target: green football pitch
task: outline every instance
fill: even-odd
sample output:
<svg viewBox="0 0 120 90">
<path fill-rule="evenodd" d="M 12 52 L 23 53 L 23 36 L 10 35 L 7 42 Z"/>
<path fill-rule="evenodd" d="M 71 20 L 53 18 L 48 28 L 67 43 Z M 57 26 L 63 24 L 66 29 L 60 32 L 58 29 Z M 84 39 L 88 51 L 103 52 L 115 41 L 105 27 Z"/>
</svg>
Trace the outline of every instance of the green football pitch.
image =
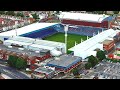
<svg viewBox="0 0 120 90">
<path fill-rule="evenodd" d="M 74 46 L 75 44 L 75 40 L 78 45 L 81 41 L 81 39 L 82 37 L 82 40 L 86 40 L 87 38 L 87 36 L 84 36 L 72 34 L 68 34 L 67 43 L 67 49 L 68 49 Z M 63 42 L 64 44 L 65 40 L 65 36 L 64 33 L 58 33 L 51 36 L 47 36 L 49 37 L 44 38 L 44 40 L 54 41 L 59 42 Z"/>
</svg>

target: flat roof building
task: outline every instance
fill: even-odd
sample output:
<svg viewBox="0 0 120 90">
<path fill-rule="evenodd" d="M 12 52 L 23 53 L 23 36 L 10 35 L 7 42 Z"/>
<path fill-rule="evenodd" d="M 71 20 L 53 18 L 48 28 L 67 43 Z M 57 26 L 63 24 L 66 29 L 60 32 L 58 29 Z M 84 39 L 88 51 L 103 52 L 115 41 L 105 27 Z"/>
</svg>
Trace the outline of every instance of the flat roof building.
<svg viewBox="0 0 120 90">
<path fill-rule="evenodd" d="M 56 70 L 59 70 L 63 72 L 67 72 L 71 70 L 77 66 L 78 65 L 79 65 L 82 59 L 80 57 L 68 55 L 63 55 L 58 58 L 53 60 L 52 60 L 46 64 L 48 65 L 46 66 L 55 67 Z"/>
<path fill-rule="evenodd" d="M 108 45 L 114 40 L 104 40 L 102 43 L 106 45 Z"/>
<path fill-rule="evenodd" d="M 55 71 L 49 68 L 42 67 L 38 67 L 40 68 L 35 69 L 32 75 L 33 77 L 38 78 L 48 78 L 49 79 L 53 77 L 55 73 Z"/>
</svg>

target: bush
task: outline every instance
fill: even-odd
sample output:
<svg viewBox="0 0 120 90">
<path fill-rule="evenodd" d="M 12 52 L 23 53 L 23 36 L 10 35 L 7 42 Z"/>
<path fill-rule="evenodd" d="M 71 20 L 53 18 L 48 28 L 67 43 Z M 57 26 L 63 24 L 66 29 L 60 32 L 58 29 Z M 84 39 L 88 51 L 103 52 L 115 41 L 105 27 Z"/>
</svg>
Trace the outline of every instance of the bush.
<svg viewBox="0 0 120 90">
<path fill-rule="evenodd" d="M 112 59 L 106 58 L 106 61 L 109 61 L 115 63 L 119 62 L 120 64 L 120 60 L 114 59 Z"/>
<path fill-rule="evenodd" d="M 74 51 L 69 51 L 68 49 L 67 54 L 73 53 L 72 52 Z"/>
<path fill-rule="evenodd" d="M 120 54 L 117 54 L 117 56 L 120 56 Z"/>
</svg>

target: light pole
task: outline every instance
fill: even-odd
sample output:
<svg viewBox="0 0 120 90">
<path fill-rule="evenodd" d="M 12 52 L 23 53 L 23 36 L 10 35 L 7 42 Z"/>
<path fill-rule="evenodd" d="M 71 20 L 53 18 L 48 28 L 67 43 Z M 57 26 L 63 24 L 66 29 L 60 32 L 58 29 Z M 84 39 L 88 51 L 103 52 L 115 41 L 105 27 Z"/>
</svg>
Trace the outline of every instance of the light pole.
<svg viewBox="0 0 120 90">
<path fill-rule="evenodd" d="M 65 36 L 65 53 L 67 53 L 67 35 L 68 27 L 70 26 L 66 25 L 64 26 Z"/>
<path fill-rule="evenodd" d="M 15 27 L 16 37 L 17 35 L 17 30 L 18 22 L 19 21 L 15 22 Z"/>
<path fill-rule="evenodd" d="M 18 28 L 15 29 L 16 35 L 17 37 L 17 30 L 16 29 Z"/>
</svg>

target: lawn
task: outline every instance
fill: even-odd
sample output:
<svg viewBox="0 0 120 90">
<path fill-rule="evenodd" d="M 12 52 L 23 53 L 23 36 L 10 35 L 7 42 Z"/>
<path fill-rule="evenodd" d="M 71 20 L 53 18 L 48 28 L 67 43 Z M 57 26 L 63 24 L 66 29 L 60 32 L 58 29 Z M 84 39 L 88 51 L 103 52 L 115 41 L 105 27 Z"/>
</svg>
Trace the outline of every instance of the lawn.
<svg viewBox="0 0 120 90">
<path fill-rule="evenodd" d="M 67 41 L 68 39 L 67 43 L 67 47 L 68 49 L 74 46 L 75 44 L 75 40 L 78 45 L 81 41 L 81 39 L 82 37 L 82 40 L 86 40 L 87 38 L 87 36 L 84 36 L 72 34 L 68 34 L 68 37 Z M 65 38 L 64 33 L 58 33 L 51 36 L 47 36 L 49 37 L 44 38 L 44 40 L 54 41 L 59 42 L 63 42 L 64 44 L 65 40 L 64 42 Z"/>
</svg>

